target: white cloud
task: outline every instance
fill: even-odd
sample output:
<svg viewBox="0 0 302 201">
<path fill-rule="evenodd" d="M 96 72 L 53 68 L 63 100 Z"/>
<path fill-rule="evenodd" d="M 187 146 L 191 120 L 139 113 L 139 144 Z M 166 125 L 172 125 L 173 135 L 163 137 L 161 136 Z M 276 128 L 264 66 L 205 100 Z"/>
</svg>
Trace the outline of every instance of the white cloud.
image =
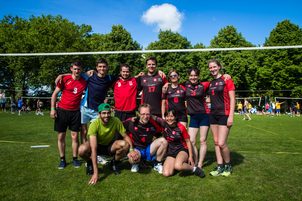
<svg viewBox="0 0 302 201">
<path fill-rule="evenodd" d="M 145 12 L 144 13 L 141 19 L 144 23 L 149 24 L 156 24 L 158 31 L 161 30 L 165 31 L 166 30 L 170 30 L 174 32 L 179 32 L 181 28 L 183 17 L 183 13 L 179 12 L 175 6 L 171 4 L 165 3 L 166 4 L 159 5 L 155 5 L 150 8 Z"/>
</svg>

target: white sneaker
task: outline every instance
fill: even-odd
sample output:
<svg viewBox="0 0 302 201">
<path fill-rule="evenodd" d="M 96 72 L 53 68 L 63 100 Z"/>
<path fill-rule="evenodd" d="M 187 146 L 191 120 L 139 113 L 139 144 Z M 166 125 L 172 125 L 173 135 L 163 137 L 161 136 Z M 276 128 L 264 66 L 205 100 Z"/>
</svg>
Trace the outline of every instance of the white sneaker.
<svg viewBox="0 0 302 201">
<path fill-rule="evenodd" d="M 101 156 L 98 155 L 97 158 L 97 163 L 100 164 L 104 165 L 108 163 L 108 161 Z"/>
<path fill-rule="evenodd" d="M 152 168 L 160 174 L 162 174 L 163 167 L 161 163 L 159 163 Z"/>
<path fill-rule="evenodd" d="M 132 164 L 131 171 L 132 172 L 138 172 L 139 170 L 139 164 Z"/>
</svg>

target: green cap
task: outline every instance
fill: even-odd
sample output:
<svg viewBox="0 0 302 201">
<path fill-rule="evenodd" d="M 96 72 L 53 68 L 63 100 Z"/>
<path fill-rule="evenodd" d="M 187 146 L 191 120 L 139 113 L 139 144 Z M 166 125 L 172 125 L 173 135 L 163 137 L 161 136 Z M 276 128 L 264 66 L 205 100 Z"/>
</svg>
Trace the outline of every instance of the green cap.
<svg viewBox="0 0 302 201">
<path fill-rule="evenodd" d="M 110 111 L 111 109 L 110 105 L 107 103 L 103 103 L 98 106 L 98 111 L 99 113 L 103 111 Z"/>
</svg>

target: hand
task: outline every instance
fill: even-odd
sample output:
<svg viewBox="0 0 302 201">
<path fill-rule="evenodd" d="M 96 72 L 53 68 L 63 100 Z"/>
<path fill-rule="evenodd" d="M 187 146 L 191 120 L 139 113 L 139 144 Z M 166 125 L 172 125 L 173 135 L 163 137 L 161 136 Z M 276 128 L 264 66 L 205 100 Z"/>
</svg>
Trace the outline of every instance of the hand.
<svg viewBox="0 0 302 201">
<path fill-rule="evenodd" d="M 136 122 L 134 121 L 138 118 L 136 117 L 132 117 L 131 120 L 131 122 Z"/>
<path fill-rule="evenodd" d="M 194 166 L 195 165 L 194 161 L 192 157 L 189 157 L 188 162 L 188 164 Z"/>
<path fill-rule="evenodd" d="M 225 77 L 224 81 L 232 79 L 230 78 L 232 77 L 228 74 L 224 74 L 224 79 Z"/>
<path fill-rule="evenodd" d="M 57 117 L 57 113 L 56 110 L 51 110 L 50 115 L 51 118 L 54 119 Z"/>
<path fill-rule="evenodd" d="M 138 163 L 140 160 L 140 155 L 139 151 L 135 150 L 131 150 L 133 151 L 129 152 L 127 156 L 128 156 L 129 160 L 130 163 L 133 164 Z"/>
<path fill-rule="evenodd" d="M 95 185 L 97 183 L 98 179 L 98 174 L 93 174 L 89 182 L 87 183 L 90 185 Z"/>
<path fill-rule="evenodd" d="M 168 84 L 170 83 L 165 83 L 165 84 L 162 88 L 162 93 L 166 93 L 168 88 Z"/>
<path fill-rule="evenodd" d="M 165 73 L 163 71 L 159 70 L 158 73 L 162 79 L 165 79 L 166 77 Z"/>
<path fill-rule="evenodd" d="M 55 83 L 57 86 L 58 82 L 60 85 L 63 77 L 63 75 L 60 75 L 56 77 L 58 78 L 55 79 Z"/>
<path fill-rule="evenodd" d="M 233 124 L 233 117 L 231 116 L 229 116 L 227 122 L 227 127 L 229 127 L 230 128 Z"/>
</svg>

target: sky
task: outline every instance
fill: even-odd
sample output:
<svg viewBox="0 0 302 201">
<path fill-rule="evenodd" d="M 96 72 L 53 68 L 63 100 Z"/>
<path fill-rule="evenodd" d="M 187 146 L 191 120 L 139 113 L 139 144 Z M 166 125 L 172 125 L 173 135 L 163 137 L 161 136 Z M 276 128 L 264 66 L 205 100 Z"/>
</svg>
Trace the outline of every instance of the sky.
<svg viewBox="0 0 302 201">
<path fill-rule="evenodd" d="M 159 30 L 170 30 L 178 33 L 185 37 L 190 41 L 192 45 L 199 43 L 209 46 L 210 42 L 218 33 L 223 28 L 229 25 L 234 26 L 237 30 L 248 41 L 255 45 L 262 45 L 269 36 L 270 32 L 276 27 L 277 23 L 286 19 L 302 28 L 302 0 L 236 0 L 232 1 L 222 0 L 211 1 L 195 0 L 177 0 L 171 1 L 139 0 L 31 0 L 0 0 L 0 19 L 7 15 L 16 16 L 27 19 L 31 16 L 52 15 L 60 15 L 64 18 L 79 25 L 84 24 L 92 26 L 93 33 L 105 34 L 110 33 L 113 25 L 121 24 L 142 47 L 147 47 L 150 43 L 158 40 L 158 36 Z"/>
</svg>

